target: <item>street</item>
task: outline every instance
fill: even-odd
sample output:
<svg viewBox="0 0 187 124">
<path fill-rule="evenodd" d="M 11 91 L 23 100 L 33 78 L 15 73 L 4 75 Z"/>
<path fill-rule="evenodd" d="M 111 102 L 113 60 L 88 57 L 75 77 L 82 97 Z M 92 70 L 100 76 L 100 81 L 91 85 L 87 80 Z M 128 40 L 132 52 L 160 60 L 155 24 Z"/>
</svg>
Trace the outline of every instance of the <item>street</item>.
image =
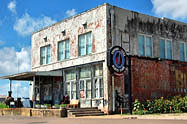
<svg viewBox="0 0 187 124">
<path fill-rule="evenodd" d="M 187 124 L 187 120 L 162 120 L 154 119 L 156 120 L 146 119 L 148 120 L 142 119 L 119 119 L 97 118 L 43 118 L 25 117 L 16 116 L 12 117 L 0 117 L 0 124 L 125 124 L 123 123 L 130 124 Z"/>
</svg>

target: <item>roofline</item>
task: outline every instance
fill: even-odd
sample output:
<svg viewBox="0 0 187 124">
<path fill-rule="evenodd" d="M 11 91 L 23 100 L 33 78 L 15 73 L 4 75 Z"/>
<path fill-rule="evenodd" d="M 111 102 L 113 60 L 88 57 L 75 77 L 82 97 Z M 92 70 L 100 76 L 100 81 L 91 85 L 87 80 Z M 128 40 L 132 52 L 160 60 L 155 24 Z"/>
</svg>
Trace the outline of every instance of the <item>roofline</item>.
<svg viewBox="0 0 187 124">
<path fill-rule="evenodd" d="M 163 19 L 179 23 L 186 25 L 187 23 L 180 21 L 164 17 L 158 17 L 147 14 L 146 14 L 139 12 L 131 10 L 126 9 L 113 5 L 112 5 L 108 3 L 103 3 L 105 4 L 102 4 L 96 7 L 82 12 L 78 14 L 64 19 L 51 25 L 45 27 L 40 29 L 40 30 L 33 32 L 32 35 L 34 35 L 34 34 L 46 29 L 53 26 L 57 24 L 59 24 L 63 22 L 67 21 L 73 18 L 75 18 L 86 13 L 94 10 L 100 7 L 105 6 L 115 7 L 118 8 L 132 12 L 137 13 L 148 16 L 159 19 Z"/>
<path fill-rule="evenodd" d="M 45 76 L 54 77 L 58 77 L 62 76 L 62 71 L 60 70 L 56 71 L 39 71 L 35 72 L 33 71 L 29 72 L 25 72 L 19 73 L 14 74 L 0 77 L 0 79 L 4 79 L 15 80 L 20 80 L 29 81 L 33 80 L 33 77 L 36 76 Z"/>
<path fill-rule="evenodd" d="M 33 32 L 32 35 L 34 35 L 34 34 L 46 29 L 55 25 L 69 20 L 73 18 L 77 17 L 86 13 L 94 10 L 100 7 L 108 5 L 111 6 L 109 3 L 105 3 L 103 4 L 102 4 L 94 8 L 87 10 L 75 15 L 64 19 L 51 25 L 45 27 L 40 29 L 40 30 Z"/>
</svg>

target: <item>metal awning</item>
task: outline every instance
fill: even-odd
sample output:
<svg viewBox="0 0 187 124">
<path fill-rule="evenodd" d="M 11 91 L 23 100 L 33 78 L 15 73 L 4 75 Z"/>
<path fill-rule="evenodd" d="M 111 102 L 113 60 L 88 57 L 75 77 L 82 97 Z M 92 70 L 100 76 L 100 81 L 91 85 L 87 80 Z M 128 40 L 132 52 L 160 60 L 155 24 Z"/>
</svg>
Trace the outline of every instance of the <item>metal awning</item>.
<svg viewBox="0 0 187 124">
<path fill-rule="evenodd" d="M 6 79 L 13 80 L 28 81 L 33 81 L 33 77 L 42 76 L 58 77 L 62 76 L 62 71 L 58 70 L 59 71 L 43 71 L 33 72 L 35 71 L 27 72 L 19 73 L 11 75 L 5 76 L 0 77 L 0 79 Z"/>
</svg>

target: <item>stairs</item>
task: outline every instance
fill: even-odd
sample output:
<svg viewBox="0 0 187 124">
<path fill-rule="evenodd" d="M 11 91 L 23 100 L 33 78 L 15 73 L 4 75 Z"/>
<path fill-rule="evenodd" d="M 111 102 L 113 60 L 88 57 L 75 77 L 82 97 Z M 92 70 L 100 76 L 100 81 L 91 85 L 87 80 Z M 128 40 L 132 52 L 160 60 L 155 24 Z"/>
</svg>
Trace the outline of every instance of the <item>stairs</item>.
<svg viewBox="0 0 187 124">
<path fill-rule="evenodd" d="M 90 116 L 99 116 L 106 115 L 106 114 L 97 108 L 71 108 L 73 109 L 68 109 L 67 112 L 68 117 L 75 117 Z"/>
</svg>

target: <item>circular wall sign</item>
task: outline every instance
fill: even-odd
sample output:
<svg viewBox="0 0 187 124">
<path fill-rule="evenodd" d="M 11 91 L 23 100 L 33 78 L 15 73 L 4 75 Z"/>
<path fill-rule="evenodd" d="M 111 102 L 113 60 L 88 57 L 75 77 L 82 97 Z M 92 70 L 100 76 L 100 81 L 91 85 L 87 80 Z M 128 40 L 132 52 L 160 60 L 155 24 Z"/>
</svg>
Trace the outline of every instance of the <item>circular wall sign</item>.
<svg viewBox="0 0 187 124">
<path fill-rule="evenodd" d="M 111 48 L 110 51 L 109 56 L 108 54 L 109 60 L 107 61 L 111 61 L 108 63 L 110 63 L 109 67 L 111 71 L 113 71 L 119 73 L 123 72 L 125 70 L 126 64 L 126 58 L 125 60 L 126 53 L 124 49 L 122 47 L 118 46 L 115 46 Z"/>
</svg>

